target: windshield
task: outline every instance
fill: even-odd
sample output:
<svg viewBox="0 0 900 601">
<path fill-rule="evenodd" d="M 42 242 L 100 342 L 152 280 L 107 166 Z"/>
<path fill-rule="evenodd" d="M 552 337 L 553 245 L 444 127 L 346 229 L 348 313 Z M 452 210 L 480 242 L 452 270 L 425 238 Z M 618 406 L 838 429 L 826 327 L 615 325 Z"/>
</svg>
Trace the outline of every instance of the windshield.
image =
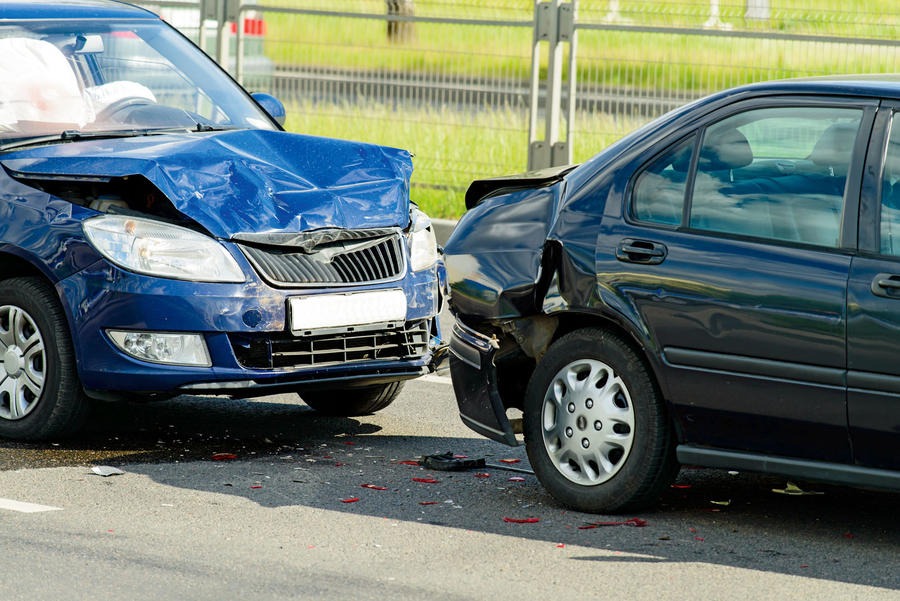
<svg viewBox="0 0 900 601">
<path fill-rule="evenodd" d="M 226 75 L 201 51 L 164 23 L 151 21 L 117 22 L 66 21 L 58 23 L 34 22 L 0 27 L 0 114 L 0 146 L 40 138 L 80 139 L 76 132 L 96 135 L 101 132 L 118 133 L 176 128 L 203 131 L 213 129 L 244 128 L 277 129 L 269 117 Z"/>
</svg>

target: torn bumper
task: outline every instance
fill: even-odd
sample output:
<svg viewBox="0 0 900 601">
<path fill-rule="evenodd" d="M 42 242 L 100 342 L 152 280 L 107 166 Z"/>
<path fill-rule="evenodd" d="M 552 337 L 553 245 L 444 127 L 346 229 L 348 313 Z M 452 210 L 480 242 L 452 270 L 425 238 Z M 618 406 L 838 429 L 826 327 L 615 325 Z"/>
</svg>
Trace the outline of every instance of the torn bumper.
<svg viewBox="0 0 900 601">
<path fill-rule="evenodd" d="M 469 428 L 486 437 L 513 446 L 519 445 L 498 390 L 496 369 L 494 365 L 494 358 L 497 351 L 493 340 L 457 321 L 452 331 L 450 343 L 450 370 L 461 419 Z"/>
</svg>

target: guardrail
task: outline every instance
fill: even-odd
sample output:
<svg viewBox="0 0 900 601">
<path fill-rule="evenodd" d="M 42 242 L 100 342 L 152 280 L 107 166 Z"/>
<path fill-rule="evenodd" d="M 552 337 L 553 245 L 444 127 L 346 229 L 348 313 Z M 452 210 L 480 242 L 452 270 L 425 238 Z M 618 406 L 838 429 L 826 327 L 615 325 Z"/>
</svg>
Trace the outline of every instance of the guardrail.
<svg viewBox="0 0 900 601">
<path fill-rule="evenodd" d="M 280 97 L 288 104 L 290 128 L 316 134 L 344 136 L 408 148 L 417 155 L 413 184 L 421 194 L 450 204 L 447 216 L 460 212 L 462 191 L 471 179 L 584 160 L 621 135 L 670 109 L 711 92 L 748 81 L 857 71 L 892 72 L 900 62 L 900 46 L 895 27 L 900 15 L 856 13 L 816 9 L 772 9 L 767 0 L 699 1 L 676 0 L 584 2 L 555 0 L 535 2 L 530 8 L 519 0 L 484 0 L 448 3 L 443 0 L 279 0 L 286 5 L 242 3 L 238 0 L 204 0 L 202 10 L 215 18 L 216 56 L 242 83 Z M 266 20 L 266 35 L 251 36 L 245 27 L 227 28 L 227 18 L 241 22 L 251 15 Z M 184 2 L 160 2 L 159 6 L 184 6 Z M 197 26 L 210 27 L 208 18 Z"/>
</svg>

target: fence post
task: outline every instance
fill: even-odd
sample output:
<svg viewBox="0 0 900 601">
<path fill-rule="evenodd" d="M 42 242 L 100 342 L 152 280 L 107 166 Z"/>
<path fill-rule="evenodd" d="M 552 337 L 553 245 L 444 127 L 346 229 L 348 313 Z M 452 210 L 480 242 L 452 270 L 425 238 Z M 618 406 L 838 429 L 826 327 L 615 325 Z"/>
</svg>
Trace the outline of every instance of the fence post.
<svg viewBox="0 0 900 601">
<path fill-rule="evenodd" d="M 389 19 L 393 16 L 410 17 L 414 16 L 414 4 L 413 0 L 386 0 L 388 18 L 387 25 L 387 36 L 389 41 L 396 42 L 405 42 L 414 39 L 414 23 L 409 21 Z"/>
<path fill-rule="evenodd" d="M 575 105 L 575 15 L 576 1 L 565 3 L 560 0 L 552 0 L 545 2 L 536 2 L 532 57 L 530 105 L 528 171 L 572 163 L 572 149 L 570 137 Z M 564 140 L 560 140 L 560 127 L 562 116 L 563 43 L 569 43 L 569 65 L 568 110 L 565 117 L 566 135 Z M 547 77 L 542 81 L 540 75 L 540 44 L 544 41 L 549 42 Z M 538 139 L 541 92 L 543 88 L 544 94 L 544 139 Z"/>
</svg>

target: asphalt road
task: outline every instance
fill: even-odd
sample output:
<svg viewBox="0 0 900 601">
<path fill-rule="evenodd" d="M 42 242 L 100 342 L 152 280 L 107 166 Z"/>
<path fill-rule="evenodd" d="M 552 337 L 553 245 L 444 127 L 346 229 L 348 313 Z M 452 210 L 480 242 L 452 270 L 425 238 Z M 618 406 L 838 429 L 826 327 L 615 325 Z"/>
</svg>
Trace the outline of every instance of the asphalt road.
<svg viewBox="0 0 900 601">
<path fill-rule="evenodd" d="M 528 469 L 524 449 L 492 444 L 469 432 L 458 420 L 448 379 L 432 376 L 408 384 L 399 400 L 380 414 L 352 419 L 321 417 L 289 395 L 245 401 L 192 397 L 145 405 L 107 405 L 78 442 L 38 445 L 0 443 L 0 556 L 5 567 L 0 592 L 2 600 L 213 599 L 625 599 L 629 600 L 900 599 L 900 495 L 801 484 L 818 495 L 787 495 L 771 492 L 787 483 L 774 478 L 695 469 L 685 469 L 657 511 L 625 516 L 596 516 L 564 510 L 549 498 L 532 475 L 492 468 L 462 472 L 436 472 L 405 463 L 428 454 L 450 451 L 516 469 Z M 90 466 L 117 466 L 126 473 L 102 478 Z M 589 525 L 642 518 L 647 525 Z M 216 453 L 231 453 L 235 459 L 215 460 Z M 534 523 L 507 522 L 535 517 Z"/>
</svg>

